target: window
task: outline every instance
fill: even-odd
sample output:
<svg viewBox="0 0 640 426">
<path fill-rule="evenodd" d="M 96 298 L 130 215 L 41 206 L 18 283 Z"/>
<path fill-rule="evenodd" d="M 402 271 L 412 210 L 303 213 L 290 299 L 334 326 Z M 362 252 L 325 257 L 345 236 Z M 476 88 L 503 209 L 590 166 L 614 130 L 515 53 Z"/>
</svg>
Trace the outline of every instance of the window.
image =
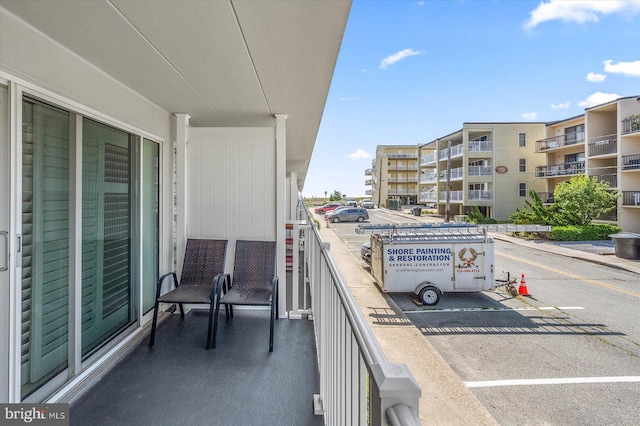
<svg viewBox="0 0 640 426">
<path fill-rule="evenodd" d="M 526 147 L 526 133 L 521 132 L 519 133 L 518 134 L 518 146 L 521 147 Z"/>
<path fill-rule="evenodd" d="M 522 173 L 526 173 L 527 169 L 526 158 L 520 158 L 518 161 L 519 172 Z"/>
<path fill-rule="evenodd" d="M 527 195 L 527 183 L 525 182 L 519 182 L 518 185 L 518 193 L 519 197 L 526 197 Z"/>
</svg>

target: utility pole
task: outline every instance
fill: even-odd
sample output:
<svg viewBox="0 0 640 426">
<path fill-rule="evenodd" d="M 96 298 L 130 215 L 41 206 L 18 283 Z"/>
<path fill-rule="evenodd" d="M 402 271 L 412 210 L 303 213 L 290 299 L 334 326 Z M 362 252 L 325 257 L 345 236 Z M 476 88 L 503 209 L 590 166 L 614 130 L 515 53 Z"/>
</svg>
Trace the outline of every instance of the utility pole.
<svg viewBox="0 0 640 426">
<path fill-rule="evenodd" d="M 451 161 L 451 141 L 448 141 L 447 152 L 447 158 L 446 181 L 446 195 L 445 218 L 445 223 L 450 223 L 450 183 Z"/>
</svg>

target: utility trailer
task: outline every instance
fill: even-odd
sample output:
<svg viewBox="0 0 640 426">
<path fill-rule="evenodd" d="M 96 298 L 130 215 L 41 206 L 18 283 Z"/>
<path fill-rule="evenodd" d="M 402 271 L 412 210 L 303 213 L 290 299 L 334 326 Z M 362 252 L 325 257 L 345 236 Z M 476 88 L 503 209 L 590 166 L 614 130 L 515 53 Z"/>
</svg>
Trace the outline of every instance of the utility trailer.
<svg viewBox="0 0 640 426">
<path fill-rule="evenodd" d="M 547 232 L 551 230 L 551 226 L 533 225 L 494 225 L 414 223 L 410 224 L 362 224 L 357 226 L 355 231 L 360 234 L 371 233 L 370 249 L 371 273 L 382 289 L 388 292 L 414 292 L 424 305 L 436 305 L 443 293 L 458 292 L 479 292 L 493 289 L 495 285 L 495 270 L 494 239 L 486 235 L 488 231 L 499 232 Z"/>
</svg>

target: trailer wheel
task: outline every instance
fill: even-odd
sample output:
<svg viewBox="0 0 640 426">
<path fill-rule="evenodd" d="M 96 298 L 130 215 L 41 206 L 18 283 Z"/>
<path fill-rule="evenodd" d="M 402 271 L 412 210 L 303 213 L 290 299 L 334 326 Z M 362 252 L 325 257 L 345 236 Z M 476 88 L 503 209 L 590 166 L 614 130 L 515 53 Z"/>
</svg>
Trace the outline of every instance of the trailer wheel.
<svg viewBox="0 0 640 426">
<path fill-rule="evenodd" d="M 421 302 L 425 305 L 431 306 L 435 305 L 439 302 L 440 298 L 440 293 L 437 288 L 432 286 L 428 286 L 419 291 L 419 298 Z"/>
</svg>

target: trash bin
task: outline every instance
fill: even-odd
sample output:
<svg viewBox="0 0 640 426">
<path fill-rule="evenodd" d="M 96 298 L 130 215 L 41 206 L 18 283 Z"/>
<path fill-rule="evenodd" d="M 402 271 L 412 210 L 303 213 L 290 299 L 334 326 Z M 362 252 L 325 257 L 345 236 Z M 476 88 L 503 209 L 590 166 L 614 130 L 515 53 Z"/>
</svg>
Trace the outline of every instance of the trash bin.
<svg viewBox="0 0 640 426">
<path fill-rule="evenodd" d="M 628 259 L 640 260 L 640 234 L 625 232 L 623 233 L 613 234 L 608 236 L 614 240 L 615 253 L 616 257 Z"/>
<path fill-rule="evenodd" d="M 388 208 L 391 210 L 400 210 L 400 204 L 399 200 L 391 199 L 389 199 L 388 202 Z"/>
<path fill-rule="evenodd" d="M 416 207 L 412 209 L 413 215 L 416 216 L 421 216 L 421 210 L 423 210 L 419 207 Z"/>
</svg>

